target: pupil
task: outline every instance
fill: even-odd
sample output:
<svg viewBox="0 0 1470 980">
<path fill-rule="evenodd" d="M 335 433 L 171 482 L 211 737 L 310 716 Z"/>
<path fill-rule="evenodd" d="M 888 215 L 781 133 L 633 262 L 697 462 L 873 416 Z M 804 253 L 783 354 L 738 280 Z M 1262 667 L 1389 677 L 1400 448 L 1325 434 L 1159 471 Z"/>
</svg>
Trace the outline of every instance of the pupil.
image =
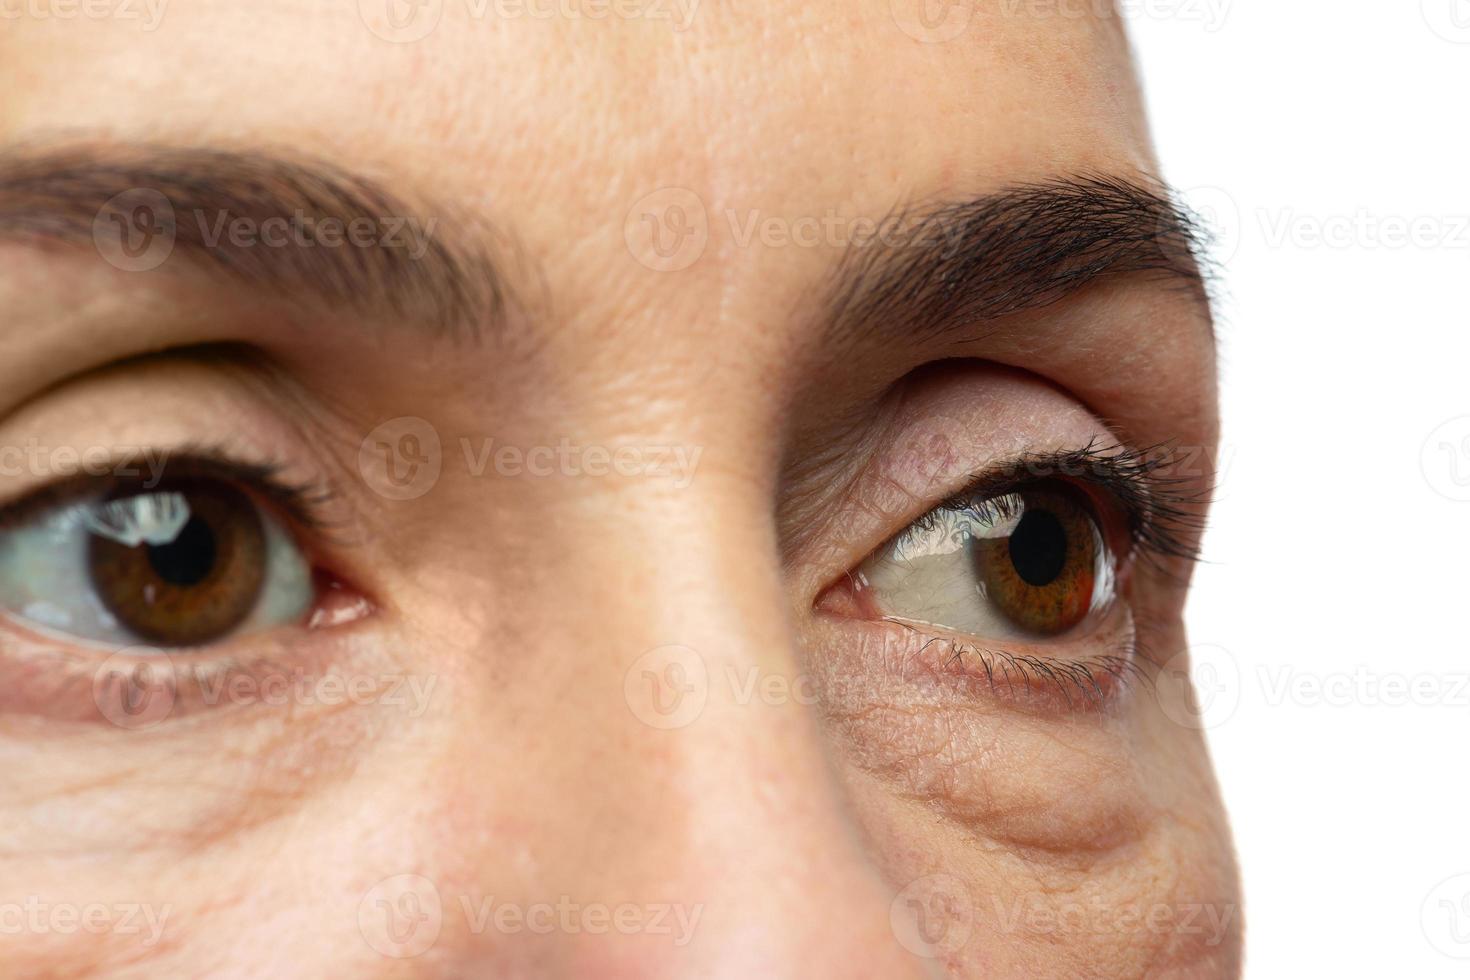
<svg viewBox="0 0 1470 980">
<path fill-rule="evenodd" d="M 208 525 L 197 517 L 191 517 L 175 540 L 165 545 L 148 545 L 148 559 L 155 573 L 166 583 L 180 587 L 194 586 L 205 580 L 213 569 L 217 558 L 217 547 L 214 533 Z"/>
<path fill-rule="evenodd" d="M 1009 557 L 1019 577 L 1029 585 L 1040 587 L 1052 583 L 1063 571 L 1067 554 L 1067 535 L 1059 519 L 1047 510 L 1026 510 L 1009 538 Z"/>
</svg>

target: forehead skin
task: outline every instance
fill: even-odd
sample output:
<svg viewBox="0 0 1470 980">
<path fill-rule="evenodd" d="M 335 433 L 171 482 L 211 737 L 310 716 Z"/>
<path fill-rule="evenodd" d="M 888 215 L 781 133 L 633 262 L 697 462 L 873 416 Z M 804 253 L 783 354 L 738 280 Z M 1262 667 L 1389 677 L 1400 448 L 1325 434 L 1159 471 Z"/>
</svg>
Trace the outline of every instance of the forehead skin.
<svg viewBox="0 0 1470 980">
<path fill-rule="evenodd" d="M 0 110 L 0 132 L 8 141 L 52 134 L 61 126 L 81 133 L 229 146 L 276 145 L 350 163 L 409 192 L 433 190 L 437 205 L 484 215 L 512 233 L 545 272 L 560 329 L 657 331 L 676 342 L 691 332 L 667 313 L 682 293 L 692 315 L 709 324 L 760 323 L 786 312 L 831 256 L 818 249 L 736 249 L 725 212 L 794 218 L 830 212 L 882 216 L 899 202 L 983 191 L 1021 180 L 1088 171 L 1129 173 L 1153 168 L 1118 23 L 1074 16 L 1027 16 L 1024 5 L 980 4 L 958 39 L 926 44 L 904 32 L 890 0 L 787 5 L 760 13 L 712 3 L 697 5 L 684 31 L 668 19 L 475 19 L 468 3 L 448 2 L 436 30 L 414 43 L 388 43 L 367 29 L 355 3 L 272 4 L 268 16 L 256 5 L 171 0 L 153 33 L 125 20 L 11 21 L 0 39 L 0 56 L 19 85 Z M 628 259 L 623 222 L 639 198 L 667 186 L 692 190 L 715 221 L 706 259 L 678 277 L 652 277 Z M 642 302 L 648 288 L 661 291 L 659 304 Z"/>
<path fill-rule="evenodd" d="M 493 229 L 522 318 L 489 329 L 521 331 L 538 370 L 501 371 L 497 343 L 416 364 L 392 378 L 401 361 L 376 369 L 388 404 L 352 407 L 365 428 L 390 415 L 430 414 L 425 391 L 456 407 L 433 410 L 468 432 L 491 405 L 507 442 L 531 443 L 546 427 L 610 441 L 609 433 L 662 434 L 651 441 L 707 445 L 702 485 L 749 504 L 742 468 L 799 423 L 775 419 L 813 386 L 809 349 L 818 342 L 811 300 L 838 260 L 838 249 L 741 244 L 736 230 L 758 218 L 882 217 L 905 203 L 969 198 L 1016 184 L 1075 173 L 1136 174 L 1156 171 L 1123 33 L 1115 18 L 1046 15 L 1055 6 L 981 0 L 960 35 L 938 44 L 912 37 L 914 0 L 699 4 L 682 30 L 675 19 L 472 18 L 468 2 L 446 0 L 437 29 L 413 43 L 391 43 L 369 31 L 356 2 L 170 0 L 155 31 L 127 19 L 9 19 L 0 28 L 0 60 L 10 81 L 0 99 L 0 144 L 120 140 L 250 150 L 325 159 L 372 176 L 457 229 Z M 590 654 L 576 668 L 555 662 L 492 691 L 457 687 L 456 717 L 423 724 L 439 742 L 341 763 L 395 800 L 423 794 L 413 814 L 379 812 L 373 800 L 310 798 L 326 814 L 296 833 L 331 861 L 315 887 L 348 892 L 364 853 L 395 855 L 430 822 L 443 839 L 420 847 L 422 863 L 468 891 L 475 881 L 468 852 L 502 853 L 492 830 L 536 839 L 543 870 L 603 875 L 607 886 L 655 834 L 629 841 L 622 820 L 652 819 L 639 805 L 660 793 L 698 809 L 700 782 L 676 769 L 695 740 L 656 742 L 612 728 L 627 706 L 589 708 L 592 672 L 618 692 L 627 660 L 597 665 Z M 769 545 L 767 528 L 712 526 L 690 496 L 635 504 L 607 531 L 607 559 L 543 546 L 523 581 L 430 636 L 493 636 L 500 646 L 596 652 L 604 631 L 636 650 L 760 618 L 767 649 L 791 645 L 790 624 L 761 607 L 782 602 L 751 556 Z M 1148 386 L 1088 369 L 1086 353 L 1050 353 L 1050 365 L 1023 364 L 1155 438 L 1211 446 L 1215 427 L 1209 329 L 1183 302 L 1133 293 L 1054 312 L 1069 335 L 1106 343 L 1109 331 L 1159 332 L 1141 347 L 1172 363 Z M 1233 868 L 1200 740 L 1146 721 L 1135 767 L 1150 790 L 1177 782 L 1189 813 L 1161 818 L 1135 873 L 1108 874 L 1116 903 L 1192 898 L 1233 903 Z M 605 621 L 604 582 L 584 582 L 585 608 L 549 608 L 544 596 L 604 573 L 656 591 L 658 559 L 693 577 L 735 566 L 726 591 L 650 624 Z M 709 241 L 696 261 L 676 273 L 652 270 L 635 257 L 626 229 L 641 200 L 672 187 L 690 195 L 709 216 Z M 952 842 L 947 831 L 918 829 L 884 794 L 856 788 L 868 839 L 895 842 L 875 864 L 913 871 Z M 318 910 L 293 922 L 295 938 L 331 934 L 317 953 L 328 971 L 338 949 L 363 954 L 347 919 Z M 244 922 L 216 951 L 222 961 L 270 947 L 290 898 Z M 621 788 L 600 801 L 600 823 L 560 810 L 556 792 L 610 777 Z M 703 837 L 709 881 L 751 858 L 729 843 L 741 832 L 734 819 Z M 461 762 L 488 746 L 534 814 L 509 809 L 480 771 Z M 465 577 L 442 555 L 421 589 L 461 600 Z M 978 938 L 966 951 L 969 970 L 1021 968 Z M 566 745 L 516 741 L 543 709 Z M 478 496 L 450 488 L 435 498 L 467 524 Z M 444 672 L 483 681 L 468 640 Z M 996 881 L 1046 890 L 1024 857 Z M 511 640 L 485 625 L 522 600 L 528 622 L 513 621 Z M 250 854 L 232 854 L 236 899 L 258 870 Z M 500 869 L 509 881 L 537 866 L 528 843 Z M 516 399 L 556 413 L 516 432 Z M 1027 956 L 1035 974 L 1052 966 L 1046 935 Z M 138 331 L 199 329 L 200 322 L 167 317 Z M 425 534 L 395 554 L 424 558 L 437 544 Z M 669 879 L 645 868 L 639 884 L 660 894 Z M 428 964 L 371 962 L 407 977 Z M 230 900 L 209 891 L 196 899 L 231 914 Z M 1143 970 L 1150 952 L 1127 950 L 1122 961 Z M 341 354 L 351 368 L 378 356 L 367 350 Z M 1069 967 L 1085 972 L 1095 966 L 1074 949 Z M 493 727 L 518 711 L 513 738 Z M 190 872 L 180 894 L 212 883 Z M 237 846 L 280 849 L 279 837 Z M 134 339 L 137 350 L 179 336 Z M 538 486 L 542 496 L 590 491 Z M 779 772 L 757 785 L 778 794 Z"/>
</svg>

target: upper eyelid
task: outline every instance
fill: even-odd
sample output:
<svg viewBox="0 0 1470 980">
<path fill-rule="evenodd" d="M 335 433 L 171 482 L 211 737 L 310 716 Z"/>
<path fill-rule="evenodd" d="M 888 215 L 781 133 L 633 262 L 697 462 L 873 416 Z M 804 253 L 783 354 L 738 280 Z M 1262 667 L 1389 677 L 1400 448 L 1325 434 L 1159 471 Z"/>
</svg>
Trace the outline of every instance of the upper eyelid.
<svg viewBox="0 0 1470 980">
<path fill-rule="evenodd" d="M 926 517 L 946 508 L 956 509 L 971 505 L 978 498 L 1000 496 L 1049 479 L 1083 483 L 1109 493 L 1128 517 L 1131 551 L 1147 557 L 1198 560 L 1197 540 L 1204 522 L 1190 509 L 1208 499 L 1208 489 L 1190 487 L 1188 479 L 1158 475 L 1160 470 L 1167 470 L 1176 459 L 1177 449 L 1166 443 L 1138 450 L 1120 443 L 1095 439 L 1080 449 L 1024 454 L 990 464 L 961 489 L 913 520 L 878 548 L 881 553 Z"/>
<path fill-rule="evenodd" d="M 875 543 L 824 570 L 825 574 L 811 583 L 813 602 L 841 583 L 850 582 L 855 571 L 867 562 L 885 554 L 919 522 L 943 508 L 960 506 L 977 495 L 998 495 L 1061 476 L 1087 491 L 1095 487 L 1116 500 L 1121 489 L 1128 498 L 1115 501 L 1129 521 L 1125 561 L 1140 557 L 1156 565 L 1166 558 L 1198 561 L 1198 543 L 1205 519 L 1190 510 L 1207 502 L 1210 490 L 1194 481 L 1159 474 L 1174 466 L 1176 451 L 1168 442 L 1137 449 L 1117 439 L 1094 435 L 1074 448 L 1013 453 L 972 469 L 968 476 L 957 475 L 956 482 L 964 481 L 961 489 L 946 494 L 935 503 L 921 503 L 915 495 L 911 506 L 872 515 L 886 526 L 886 533 L 868 539 Z M 1082 480 L 1090 472 L 1095 479 Z"/>
<path fill-rule="evenodd" d="M 52 509 L 74 505 L 90 499 L 105 496 L 121 487 L 136 488 L 145 493 L 165 484 L 170 478 L 211 479 L 237 484 L 265 498 L 295 524 L 312 531 L 331 532 L 336 525 L 323 515 L 327 504 L 340 497 L 340 491 L 323 479 L 297 483 L 282 478 L 286 466 L 272 462 L 248 462 L 238 459 L 228 450 L 218 447 L 188 446 L 171 453 L 157 481 L 111 474 L 98 476 L 80 474 L 42 485 L 17 500 L 0 504 L 0 530 L 18 525 Z"/>
<path fill-rule="evenodd" d="M 1075 479 L 1082 475 L 1078 470 L 1090 466 L 1096 475 L 1122 477 L 1129 473 L 1123 462 L 1141 459 L 1145 453 L 1119 444 L 1108 444 L 1099 449 L 1099 442 L 1095 440 L 1080 449 L 1024 453 L 992 463 L 976 474 L 965 488 L 952 495 L 939 506 L 959 503 L 979 495 L 995 496 L 1049 479 Z"/>
</svg>

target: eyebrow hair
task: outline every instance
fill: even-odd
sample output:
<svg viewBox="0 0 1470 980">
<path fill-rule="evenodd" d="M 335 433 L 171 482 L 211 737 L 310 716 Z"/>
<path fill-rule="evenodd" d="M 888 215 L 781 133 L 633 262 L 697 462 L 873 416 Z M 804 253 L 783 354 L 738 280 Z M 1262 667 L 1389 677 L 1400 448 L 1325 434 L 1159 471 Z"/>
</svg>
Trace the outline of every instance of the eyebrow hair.
<svg viewBox="0 0 1470 980">
<path fill-rule="evenodd" d="M 145 232 L 172 236 L 170 260 L 177 256 L 221 271 L 248 286 L 270 290 L 292 300 L 315 301 L 332 310 L 349 309 L 379 320 L 386 315 L 423 321 L 448 333 L 477 332 L 482 322 L 503 316 L 507 295 L 504 281 L 479 241 L 440 233 L 438 216 L 425 217 L 375 181 L 321 161 L 298 161 L 266 153 L 134 144 L 56 147 L 18 147 L 0 153 L 0 239 L 94 247 L 103 255 L 104 237 L 134 234 L 138 222 L 153 222 Z M 254 229 L 253 235 L 232 234 L 231 227 Z M 365 233 L 356 241 L 348 236 L 354 226 Z"/>
<path fill-rule="evenodd" d="M 1205 253 L 1206 237 L 1197 218 L 1172 198 L 1163 185 L 1104 175 L 1081 175 L 1022 185 L 958 203 L 895 210 L 882 224 L 888 231 L 867 241 L 850 243 L 835 271 L 824 312 L 835 335 L 845 339 L 895 331 L 917 340 L 932 340 L 975 324 L 1054 304 L 1107 277 L 1130 275 L 1152 276 L 1185 289 L 1202 303 L 1207 322 L 1212 322 Z"/>
<path fill-rule="evenodd" d="M 0 152 L 0 239 L 100 247 L 97 230 L 122 227 L 161 199 L 172 216 L 161 220 L 179 256 L 290 299 L 314 301 L 330 309 L 421 321 L 449 334 L 478 334 L 483 323 L 505 317 L 508 285 L 478 237 L 439 233 L 435 217 L 426 221 L 381 184 L 328 163 L 284 158 L 271 153 L 138 144 L 20 147 Z M 898 209 L 876 224 L 883 234 L 847 246 L 830 285 L 826 316 L 839 338 L 898 332 L 909 339 L 931 339 L 967 326 L 1054 303 L 1109 275 L 1151 274 L 1183 286 L 1200 298 L 1208 320 L 1209 306 L 1200 224 L 1155 181 L 1083 174 L 1018 186 L 957 203 Z M 328 244 L 317 232 L 328 220 L 343 228 L 357 221 L 410 226 L 420 253 L 389 245 Z M 233 239 L 228 223 L 242 218 L 257 230 L 269 219 L 291 221 L 301 216 L 311 225 L 287 247 Z"/>
</svg>

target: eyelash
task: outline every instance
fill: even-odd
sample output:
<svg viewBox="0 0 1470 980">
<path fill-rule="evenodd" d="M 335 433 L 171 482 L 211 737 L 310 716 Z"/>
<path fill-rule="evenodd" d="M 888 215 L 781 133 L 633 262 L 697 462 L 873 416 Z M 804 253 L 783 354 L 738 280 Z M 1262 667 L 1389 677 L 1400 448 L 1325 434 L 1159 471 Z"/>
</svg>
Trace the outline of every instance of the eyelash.
<svg viewBox="0 0 1470 980">
<path fill-rule="evenodd" d="M 1117 556 L 1120 564 L 1144 560 L 1168 576 L 1168 560 L 1199 561 L 1198 539 L 1204 528 L 1203 509 L 1211 490 L 1197 487 L 1191 478 L 1168 473 L 1180 460 L 1180 452 L 1168 443 L 1137 449 L 1095 440 L 1078 449 L 1063 452 L 1025 454 L 992 469 L 910 524 L 908 528 L 884 544 L 884 550 L 915 528 L 930 529 L 949 510 L 1001 517 L 998 498 L 1045 480 L 1063 478 L 1087 491 L 1100 491 L 1120 511 L 1127 525 L 1127 543 Z M 1074 692 L 1094 708 L 1105 703 L 1103 683 L 1121 686 L 1150 679 L 1137 661 L 1150 659 L 1136 632 L 1118 652 L 1080 661 L 988 649 L 966 640 L 935 636 L 923 644 L 947 647 L 953 654 L 942 661 L 947 667 L 972 655 L 984 669 L 983 681 L 975 671 L 964 671 L 964 676 L 987 686 L 991 694 L 1014 694 L 1018 681 L 1031 696 L 1034 682 L 1050 689 L 1072 710 Z M 921 628 L 889 619 L 888 623 L 918 635 Z"/>
<path fill-rule="evenodd" d="M 942 511 L 993 512 L 998 505 L 992 498 L 1016 491 L 1042 480 L 1064 478 L 1102 492 L 1121 510 L 1128 526 L 1128 547 L 1120 559 L 1143 558 L 1159 564 L 1170 558 L 1190 562 L 1199 561 L 1198 539 L 1203 530 L 1202 505 L 1208 501 L 1209 490 L 1196 488 L 1188 477 L 1164 475 L 1180 460 L 1178 450 L 1167 444 L 1138 449 L 1092 441 L 1082 448 L 1058 453 L 1031 453 L 1013 459 L 987 472 L 969 486 L 931 510 L 910 525 L 928 529 Z"/>
<path fill-rule="evenodd" d="M 1041 685 L 1061 698 L 1068 711 L 1075 708 L 1072 699 L 1074 689 L 1090 707 L 1099 707 L 1107 703 L 1107 698 L 1102 689 L 1104 684 L 1116 684 L 1121 688 L 1134 681 L 1148 682 L 1150 676 L 1136 663 L 1140 659 L 1150 659 L 1135 636 L 1117 653 L 1076 661 L 1036 655 L 1023 655 L 997 649 L 983 648 L 972 642 L 952 638 L 930 637 L 924 646 L 938 645 L 949 650 L 950 654 L 944 661 L 946 667 L 961 661 L 968 655 L 975 658 L 985 673 L 982 681 L 974 671 L 966 670 L 961 673 L 968 683 L 983 683 L 991 695 L 1003 693 L 1013 697 L 1018 683 L 1029 696 L 1034 695 L 1033 683 Z M 893 625 L 916 634 L 921 632 L 917 626 L 890 620 Z"/>
<path fill-rule="evenodd" d="M 217 446 L 189 446 L 170 455 L 166 464 L 167 477 L 214 480 L 241 487 L 258 495 L 279 510 L 293 526 L 332 539 L 344 526 L 325 517 L 330 504 L 341 495 L 326 482 L 313 481 L 293 482 L 282 477 L 287 465 L 277 462 L 251 463 L 234 458 L 228 450 Z M 0 530 L 17 526 L 43 512 L 74 503 L 83 498 L 106 494 L 123 487 L 150 489 L 144 481 L 129 477 L 84 475 L 42 487 L 20 500 L 0 507 Z M 160 485 L 166 478 L 158 473 Z"/>
</svg>

